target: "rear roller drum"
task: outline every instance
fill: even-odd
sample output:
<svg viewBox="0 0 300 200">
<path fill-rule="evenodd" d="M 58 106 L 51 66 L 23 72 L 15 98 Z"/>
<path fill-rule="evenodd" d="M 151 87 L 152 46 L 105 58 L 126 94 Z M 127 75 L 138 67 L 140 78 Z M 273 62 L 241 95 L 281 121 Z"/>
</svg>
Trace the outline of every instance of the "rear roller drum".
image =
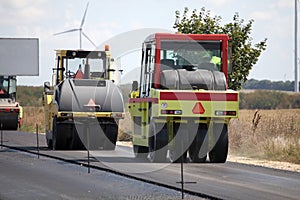
<svg viewBox="0 0 300 200">
<path fill-rule="evenodd" d="M 202 163 L 206 161 L 208 149 L 208 144 L 207 129 L 207 125 L 199 125 L 199 127 L 196 135 L 189 149 L 189 154 L 191 162 L 196 163 Z"/>
<path fill-rule="evenodd" d="M 187 151 L 189 143 L 188 140 L 188 132 L 187 125 L 182 123 L 174 123 L 174 136 L 173 146 L 174 147 L 170 148 L 169 155 L 169 161 L 173 163 L 186 162 L 187 158 Z"/>
<path fill-rule="evenodd" d="M 148 154 L 149 148 L 144 146 L 134 145 L 133 146 L 133 150 L 135 157 L 135 158 L 146 159 Z"/>
<path fill-rule="evenodd" d="M 149 129 L 149 139 L 148 141 L 149 145 L 149 149 L 148 158 L 150 161 L 151 162 L 166 162 L 166 158 L 168 147 L 168 133 L 166 124 L 156 123 L 153 122 L 155 121 L 151 121 Z"/>
<path fill-rule="evenodd" d="M 185 163 L 187 160 L 187 152 L 184 152 L 179 154 L 179 152 L 182 150 L 175 151 L 177 150 L 172 149 L 174 150 L 170 150 L 169 157 L 170 162 L 173 163 L 181 163 L 181 162 Z"/>
<path fill-rule="evenodd" d="M 228 150 L 228 129 L 226 124 L 219 124 L 215 123 L 213 128 L 213 132 L 214 136 L 217 141 L 213 148 L 212 149 L 209 153 L 209 156 L 210 162 L 215 163 L 225 163 L 227 158 Z"/>
</svg>

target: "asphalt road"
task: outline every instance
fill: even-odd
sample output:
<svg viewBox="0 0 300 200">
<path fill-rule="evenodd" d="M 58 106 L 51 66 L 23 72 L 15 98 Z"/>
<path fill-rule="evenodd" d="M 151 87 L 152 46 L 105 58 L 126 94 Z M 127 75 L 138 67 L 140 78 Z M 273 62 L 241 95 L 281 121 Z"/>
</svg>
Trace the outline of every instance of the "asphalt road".
<svg viewBox="0 0 300 200">
<path fill-rule="evenodd" d="M 184 165 L 184 181 L 195 182 L 197 184 L 186 184 L 185 188 L 189 190 L 205 194 L 214 197 L 224 199 L 299 199 L 300 195 L 300 173 L 286 171 L 241 164 L 228 162 L 224 164 L 212 164 L 208 163 L 202 164 L 196 164 L 190 163 Z M 129 147 L 118 146 L 116 151 L 103 151 L 91 152 L 95 159 L 92 165 L 107 168 L 124 173 L 143 179 L 157 182 L 175 187 L 181 187 L 175 182 L 180 181 L 180 164 L 151 164 L 144 160 L 139 160 L 133 159 L 132 149 Z M 11 132 L 4 132 L 4 145 L 13 146 L 33 150 L 36 143 L 36 139 L 35 135 L 31 133 Z M 45 154 L 61 157 L 70 160 L 81 160 L 86 163 L 86 151 L 50 151 L 42 148 L 41 152 Z M 51 175 L 51 170 L 48 171 L 49 167 L 45 167 L 45 174 L 50 174 L 48 179 L 54 183 L 58 181 Z M 129 195 L 139 195 L 135 189 L 129 189 Z M 45 147 L 45 141 L 44 136 L 40 136 L 40 142 L 41 146 Z M 64 187 L 68 187 L 67 183 L 61 185 L 62 191 L 66 191 Z M 87 184 L 88 189 L 89 182 L 82 182 L 79 186 Z M 101 173 L 92 169 L 92 174 L 97 173 Z M 120 184 L 118 187 L 124 187 L 123 184 Z M 5 167 L 9 168 L 10 164 Z M 58 169 L 57 171 L 65 171 Z"/>
<path fill-rule="evenodd" d="M 88 174 L 86 168 L 71 164 L 43 157 L 39 159 L 35 156 L 25 153 L 21 153 L 17 151 L 5 148 L 1 148 L 0 153 L 0 200 L 11 199 L 31 199 L 29 200 L 38 199 L 46 200 L 61 199 L 109 199 L 113 200 L 118 199 L 135 199 L 139 200 L 150 199 L 180 199 L 181 195 L 178 191 L 164 188 L 150 184 L 101 171 L 95 170 Z M 189 195 L 186 199 L 201 199 Z"/>
</svg>

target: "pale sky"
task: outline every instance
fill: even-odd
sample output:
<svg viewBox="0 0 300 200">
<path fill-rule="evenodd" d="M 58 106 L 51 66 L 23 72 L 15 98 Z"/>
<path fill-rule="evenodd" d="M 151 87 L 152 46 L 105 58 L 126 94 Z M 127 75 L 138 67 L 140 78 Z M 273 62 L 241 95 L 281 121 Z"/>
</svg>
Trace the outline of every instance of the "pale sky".
<svg viewBox="0 0 300 200">
<path fill-rule="evenodd" d="M 88 1 L 89 6 L 83 28 L 84 32 L 98 45 L 120 34 L 136 30 L 148 28 L 157 29 L 162 29 L 173 32 L 175 31 L 172 27 L 175 20 L 175 10 L 183 11 L 184 7 L 188 7 L 191 10 L 196 9 L 200 10 L 203 6 L 214 14 L 221 15 L 223 24 L 231 21 L 235 12 L 239 12 L 240 18 L 247 20 L 254 19 L 254 22 L 252 34 L 253 42 L 257 42 L 267 38 L 267 49 L 261 56 L 258 62 L 251 71 L 248 78 L 276 80 L 294 80 L 294 0 L 253 0 L 249 1 L 233 0 L 150 0 L 146 1 L 136 0 L 111 0 L 109 1 L 97 0 L 0 0 L 0 37 L 35 37 L 39 38 L 40 56 L 39 54 L 40 64 L 39 77 L 18 77 L 18 85 L 43 85 L 43 82 L 51 79 L 52 70 L 55 58 L 54 49 L 79 48 L 79 36 L 78 32 L 55 36 L 53 34 L 59 32 L 79 27 Z M 129 56 L 122 61 L 122 68 L 125 75 L 140 63 L 140 52 L 134 56 Z M 94 49 L 92 45 L 87 40 L 83 38 L 83 49 Z"/>
</svg>

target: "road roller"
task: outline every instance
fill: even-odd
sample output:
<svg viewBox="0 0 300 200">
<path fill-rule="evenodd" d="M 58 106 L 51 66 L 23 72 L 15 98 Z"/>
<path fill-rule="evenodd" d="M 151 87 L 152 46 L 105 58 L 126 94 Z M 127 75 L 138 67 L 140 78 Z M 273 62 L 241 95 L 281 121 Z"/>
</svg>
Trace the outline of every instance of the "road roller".
<svg viewBox="0 0 300 200">
<path fill-rule="evenodd" d="M 133 130 L 133 149 L 135 156 L 148 158 L 152 162 L 193 162 L 198 163 L 209 161 L 213 163 L 222 163 L 226 162 L 228 151 L 228 126 L 230 119 L 238 117 L 239 103 L 239 92 L 228 89 L 228 75 L 231 70 L 231 48 L 228 35 L 222 34 L 185 34 L 155 33 L 146 38 L 142 46 L 142 61 L 140 79 L 132 82 L 132 90 L 129 101 L 129 109 Z"/>
<path fill-rule="evenodd" d="M 97 150 L 114 150 L 115 148 L 119 126 L 119 120 L 124 118 L 124 106 L 122 94 L 117 84 L 118 71 L 109 50 L 109 46 L 105 46 L 105 51 L 69 50 L 56 50 L 56 65 L 53 69 L 52 80 L 52 85 L 49 81 L 44 83 L 43 102 L 45 113 L 45 128 L 47 145 L 50 149 L 57 150 L 78 150 L 82 149 Z"/>
<path fill-rule="evenodd" d="M 16 100 L 16 76 L 0 76 L 0 130 L 17 130 L 19 126 L 20 128 L 21 126 L 22 120 L 23 110 L 19 103 Z"/>
</svg>

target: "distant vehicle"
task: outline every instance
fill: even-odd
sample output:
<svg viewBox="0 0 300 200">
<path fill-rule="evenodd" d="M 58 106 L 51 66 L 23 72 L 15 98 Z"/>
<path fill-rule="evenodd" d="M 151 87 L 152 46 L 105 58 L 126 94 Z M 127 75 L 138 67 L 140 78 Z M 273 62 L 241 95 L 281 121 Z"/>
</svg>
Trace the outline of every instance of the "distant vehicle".
<svg viewBox="0 0 300 200">
<path fill-rule="evenodd" d="M 238 92 L 228 89 L 228 72 L 230 68 L 230 49 L 228 36 L 223 34 L 180 34 L 156 33 L 148 37 L 144 42 L 142 48 L 142 61 L 140 82 L 134 81 L 132 85 L 132 92 L 129 101 L 129 111 L 131 116 L 133 131 L 133 149 L 136 157 L 147 157 L 152 162 L 165 162 L 167 158 L 172 162 L 186 161 L 188 154 L 191 162 L 205 162 L 208 154 L 211 162 L 216 163 L 226 162 L 228 150 L 228 124 L 231 118 L 238 118 L 239 100 Z"/>
<path fill-rule="evenodd" d="M 20 127 L 21 127 L 22 121 L 23 110 L 19 103 L 17 102 L 16 101 L 16 76 L 0 76 L 0 129 L 5 130 L 17 130 L 19 126 Z"/>
<path fill-rule="evenodd" d="M 107 45 L 104 51 L 68 50 L 56 50 L 56 57 L 57 66 L 53 68 L 52 85 L 48 82 L 44 83 L 43 103 L 45 110 L 45 120 L 46 138 L 48 146 L 54 150 L 63 149 L 67 149 L 71 150 L 87 148 L 97 150 L 114 150 L 117 138 L 119 120 L 124 117 L 124 113 L 123 97 L 119 88 L 115 83 L 117 70 L 116 72 L 113 60 L 110 56 L 109 48 Z"/>
</svg>

